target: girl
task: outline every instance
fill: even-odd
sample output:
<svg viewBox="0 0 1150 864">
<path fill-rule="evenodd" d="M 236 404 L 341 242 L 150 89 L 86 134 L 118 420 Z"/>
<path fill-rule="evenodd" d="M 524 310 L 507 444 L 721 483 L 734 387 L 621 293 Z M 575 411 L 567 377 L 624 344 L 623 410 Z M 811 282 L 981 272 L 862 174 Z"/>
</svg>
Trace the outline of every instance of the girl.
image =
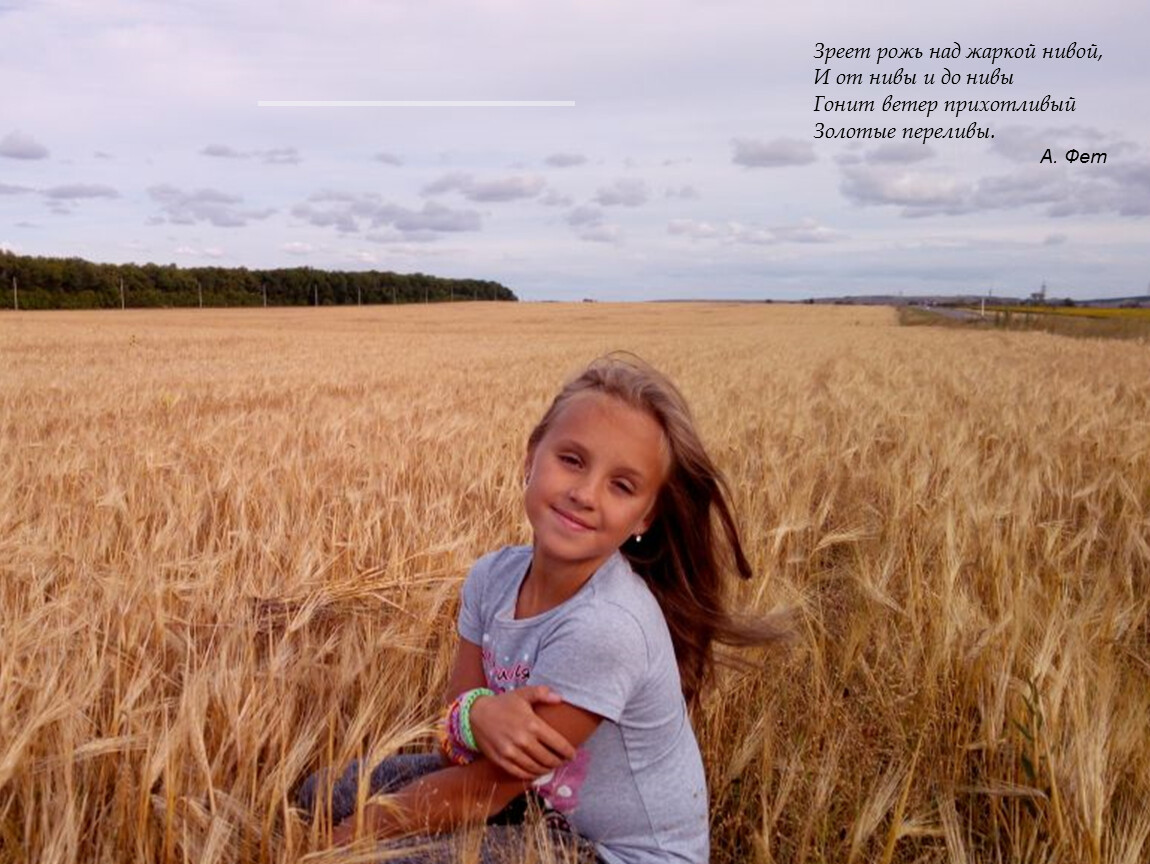
<svg viewBox="0 0 1150 864">
<path fill-rule="evenodd" d="M 713 644 L 765 644 L 782 636 L 772 620 L 736 621 L 724 604 L 723 578 L 730 570 L 747 579 L 751 574 L 727 500 L 726 486 L 702 445 L 683 397 L 669 380 L 637 358 L 615 354 L 594 362 L 559 393 L 527 441 L 524 504 L 533 532 L 532 546 L 503 549 L 479 559 L 464 582 L 458 628 L 461 637 L 448 695 L 453 700 L 443 724 L 443 757 L 396 756 L 372 771 L 370 792 L 390 792 L 389 802 L 367 804 L 361 815 L 367 833 L 380 838 L 443 833 L 496 815 L 496 822 L 519 823 L 525 794 L 542 806 L 554 841 L 580 860 L 624 864 L 670 861 L 700 863 L 708 861 L 707 793 L 701 757 L 688 717 L 714 669 Z M 329 793 L 337 843 L 352 839 L 357 770 L 353 765 Z M 485 862 L 512 856 L 525 831 L 521 823 L 486 828 L 481 857 Z M 451 861 L 446 847 L 426 846 L 406 862 Z M 313 776 L 300 793 L 301 806 L 314 810 L 318 779 Z"/>
</svg>

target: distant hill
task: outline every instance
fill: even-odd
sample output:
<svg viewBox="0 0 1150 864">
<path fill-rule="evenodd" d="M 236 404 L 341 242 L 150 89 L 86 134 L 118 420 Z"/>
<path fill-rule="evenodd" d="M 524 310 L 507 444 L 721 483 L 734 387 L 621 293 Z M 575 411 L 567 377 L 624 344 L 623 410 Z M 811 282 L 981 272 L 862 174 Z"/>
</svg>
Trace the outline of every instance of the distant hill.
<svg viewBox="0 0 1150 864">
<path fill-rule="evenodd" d="M 180 268 L 175 265 L 99 264 L 76 258 L 53 258 L 22 256 L 0 251 L 0 296 L 8 300 L 0 306 L 24 309 L 61 309 L 213 306 L 282 306 L 382 304 L 482 300 L 517 301 L 516 294 L 496 281 L 470 279 L 448 279 L 419 273 L 405 274 L 383 271 L 330 271 L 304 267 L 263 270 L 215 267 Z"/>
</svg>

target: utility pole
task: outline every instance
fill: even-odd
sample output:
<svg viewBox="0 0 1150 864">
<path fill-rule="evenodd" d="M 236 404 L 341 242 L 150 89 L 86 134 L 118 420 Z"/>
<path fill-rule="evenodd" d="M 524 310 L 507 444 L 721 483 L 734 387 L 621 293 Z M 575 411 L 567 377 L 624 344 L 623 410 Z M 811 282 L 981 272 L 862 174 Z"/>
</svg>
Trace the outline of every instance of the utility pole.
<svg viewBox="0 0 1150 864">
<path fill-rule="evenodd" d="M 123 279 L 121 275 L 119 282 L 120 291 L 121 307 L 122 310 L 126 309 L 124 286 Z"/>
<path fill-rule="evenodd" d="M 13 275 L 12 280 L 13 294 L 14 310 L 19 311 L 18 298 L 18 294 L 17 277 Z"/>
<path fill-rule="evenodd" d="M 262 288 L 263 302 L 263 307 L 266 308 L 267 306 L 267 288 L 266 281 L 261 283 Z"/>
<path fill-rule="evenodd" d="M 357 306 L 362 305 L 361 294 L 361 288 L 359 280 L 357 280 Z"/>
<path fill-rule="evenodd" d="M 198 279 L 194 281 L 196 281 L 198 296 L 199 308 L 202 309 L 203 308 L 203 304 L 202 287 Z"/>
<path fill-rule="evenodd" d="M 319 303 L 318 302 L 318 286 L 313 282 L 313 300 L 314 306 L 318 308 Z"/>
</svg>

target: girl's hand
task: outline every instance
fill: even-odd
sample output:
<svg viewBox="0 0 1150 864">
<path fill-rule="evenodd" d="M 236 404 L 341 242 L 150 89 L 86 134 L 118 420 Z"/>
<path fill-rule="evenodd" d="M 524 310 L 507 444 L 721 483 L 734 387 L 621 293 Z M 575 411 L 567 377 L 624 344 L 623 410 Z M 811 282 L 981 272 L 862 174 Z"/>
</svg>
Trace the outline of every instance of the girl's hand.
<svg viewBox="0 0 1150 864">
<path fill-rule="evenodd" d="M 480 697 L 470 707 L 470 723 L 475 740 L 482 754 L 507 773 L 522 780 L 533 780 L 553 770 L 576 756 L 576 750 L 565 737 L 536 715 L 532 705 L 537 704 L 559 704 L 563 699 L 545 686 L 538 685 L 524 687 L 497 695 Z"/>
</svg>

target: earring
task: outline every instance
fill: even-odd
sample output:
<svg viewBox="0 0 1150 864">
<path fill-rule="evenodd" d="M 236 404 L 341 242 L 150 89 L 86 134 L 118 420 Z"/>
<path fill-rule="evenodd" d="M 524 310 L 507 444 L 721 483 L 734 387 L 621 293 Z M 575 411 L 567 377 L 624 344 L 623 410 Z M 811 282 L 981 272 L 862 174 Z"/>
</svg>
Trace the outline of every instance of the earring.
<svg viewBox="0 0 1150 864">
<path fill-rule="evenodd" d="M 642 538 L 642 534 L 641 533 L 634 535 L 634 539 L 636 543 L 637 544 L 641 543 Z"/>
</svg>

